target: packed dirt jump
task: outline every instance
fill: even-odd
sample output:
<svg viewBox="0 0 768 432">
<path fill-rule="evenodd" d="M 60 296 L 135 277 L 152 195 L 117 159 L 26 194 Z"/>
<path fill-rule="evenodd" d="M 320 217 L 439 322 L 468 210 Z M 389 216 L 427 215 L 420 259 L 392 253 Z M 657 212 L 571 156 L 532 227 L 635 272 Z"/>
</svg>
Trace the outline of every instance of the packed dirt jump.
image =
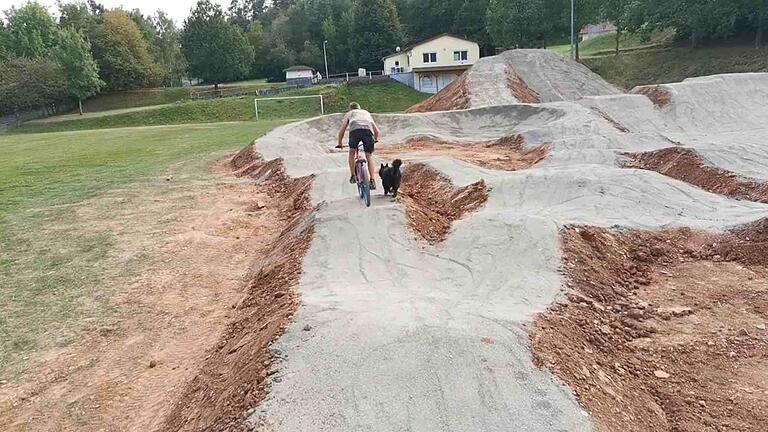
<svg viewBox="0 0 768 432">
<path fill-rule="evenodd" d="M 238 173 L 274 183 L 285 194 L 287 226 L 270 261 L 259 265 L 241 308 L 243 319 L 231 325 L 199 378 L 190 384 L 166 430 L 349 431 L 764 431 L 768 422 L 768 193 L 768 74 L 743 74 L 706 77 L 621 92 L 579 64 L 547 51 L 517 50 L 482 59 L 453 84 L 406 114 L 375 115 L 382 132 L 376 155 L 381 163 L 404 159 L 402 193 L 395 199 L 378 191 L 367 209 L 347 180 L 346 151 L 332 150 L 341 115 L 329 115 L 279 127 L 247 148 L 232 162 Z"/>
</svg>

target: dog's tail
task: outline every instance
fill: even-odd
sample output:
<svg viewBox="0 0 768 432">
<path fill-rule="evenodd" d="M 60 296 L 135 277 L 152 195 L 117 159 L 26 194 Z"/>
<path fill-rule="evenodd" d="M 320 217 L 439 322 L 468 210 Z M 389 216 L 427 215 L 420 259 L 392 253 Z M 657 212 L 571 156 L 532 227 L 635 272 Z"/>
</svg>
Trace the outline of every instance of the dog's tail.
<svg viewBox="0 0 768 432">
<path fill-rule="evenodd" d="M 399 170 L 400 166 L 402 165 L 402 161 L 399 159 L 395 159 L 392 164 L 392 166 L 395 170 Z"/>
</svg>

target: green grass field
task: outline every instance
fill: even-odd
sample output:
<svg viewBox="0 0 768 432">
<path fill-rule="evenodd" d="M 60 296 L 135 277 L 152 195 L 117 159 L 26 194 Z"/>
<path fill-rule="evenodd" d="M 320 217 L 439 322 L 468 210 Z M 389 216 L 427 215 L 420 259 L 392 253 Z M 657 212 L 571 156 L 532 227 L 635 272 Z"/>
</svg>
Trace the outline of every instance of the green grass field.
<svg viewBox="0 0 768 432">
<path fill-rule="evenodd" d="M 226 98 L 198 101 L 187 101 L 152 109 L 126 112 L 107 116 L 92 116 L 63 121 L 50 122 L 30 122 L 12 130 L 16 133 L 32 133 L 142 126 L 253 120 L 255 116 L 253 97 Z M 280 96 L 323 94 L 326 113 L 344 112 L 351 101 L 356 101 L 371 112 L 400 112 L 430 96 L 398 83 L 379 83 L 375 84 L 351 86 L 319 86 L 287 92 Z M 260 120 L 297 119 L 320 115 L 319 99 L 300 99 L 302 100 L 265 101 L 260 104 Z"/>
<path fill-rule="evenodd" d="M 729 47 L 705 47 L 694 49 L 686 47 L 677 47 L 660 50 L 638 51 L 619 55 L 587 58 L 582 60 L 585 65 L 608 81 L 625 89 L 630 89 L 638 85 L 678 82 L 690 77 L 727 73 L 756 72 L 768 72 L 768 48 L 758 49 L 751 47 L 727 46 Z"/>
<path fill-rule="evenodd" d="M 665 31 L 667 32 L 654 32 L 646 39 L 637 34 L 627 33 L 623 33 L 620 38 L 620 51 L 628 51 L 646 48 L 652 48 L 667 45 L 672 42 L 673 32 Z M 579 48 L 580 57 L 586 57 L 600 55 L 613 55 L 615 52 L 615 34 L 608 34 L 594 37 L 580 43 Z M 570 44 L 563 44 L 546 48 L 566 56 L 570 55 Z"/>
<path fill-rule="evenodd" d="M 20 135 L 0 135 L 0 148 L 4 154 L 0 161 L 0 379 L 14 379 L 26 366 L 23 357 L 36 350 L 66 345 L 75 340 L 83 329 L 99 327 L 109 320 L 114 311 L 110 301 L 115 280 L 138 268 L 144 256 L 116 259 L 115 251 L 121 246 L 106 223 L 94 224 L 93 220 L 110 221 L 110 213 L 126 206 L 133 210 L 142 206 L 142 192 L 150 186 L 159 187 L 167 185 L 165 174 L 170 167 L 184 166 L 189 175 L 203 177 L 214 155 L 238 150 L 254 138 L 283 123 L 279 121 L 264 121 L 79 131 Z M 106 205 L 94 206 L 90 201 L 111 190 L 118 198 Z M 94 218 L 93 211 L 107 212 Z"/>
</svg>

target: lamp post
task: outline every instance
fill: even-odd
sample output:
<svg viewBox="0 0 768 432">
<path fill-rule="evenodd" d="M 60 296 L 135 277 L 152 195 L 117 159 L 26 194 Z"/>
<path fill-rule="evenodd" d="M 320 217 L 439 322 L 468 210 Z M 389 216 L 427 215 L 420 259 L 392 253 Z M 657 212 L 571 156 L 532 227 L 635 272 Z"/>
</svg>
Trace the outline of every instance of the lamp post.
<svg viewBox="0 0 768 432">
<path fill-rule="evenodd" d="M 570 51 L 571 59 L 575 61 L 575 0 L 571 0 L 571 44 Z"/>
<path fill-rule="evenodd" d="M 326 45 L 328 41 L 324 39 L 323 43 L 323 47 L 324 59 L 325 67 L 326 79 L 329 80 L 328 65 L 327 60 Z"/>
</svg>

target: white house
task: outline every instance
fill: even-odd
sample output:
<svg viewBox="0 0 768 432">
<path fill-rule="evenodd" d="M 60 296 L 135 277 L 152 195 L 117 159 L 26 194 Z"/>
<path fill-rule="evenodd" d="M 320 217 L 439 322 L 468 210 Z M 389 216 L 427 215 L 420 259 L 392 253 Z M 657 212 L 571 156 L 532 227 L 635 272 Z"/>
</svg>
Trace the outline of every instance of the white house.
<svg viewBox="0 0 768 432">
<path fill-rule="evenodd" d="M 480 53 L 479 45 L 475 42 L 449 33 L 445 33 L 406 47 L 384 58 L 384 74 L 408 85 L 417 90 L 428 93 L 436 93 L 448 85 L 479 59 Z"/>
<path fill-rule="evenodd" d="M 616 32 L 616 27 L 610 22 L 606 21 L 598 24 L 592 24 L 586 25 L 580 30 L 579 34 L 583 42 L 594 37 L 607 34 L 614 33 Z"/>
<path fill-rule="evenodd" d="M 302 65 L 296 65 L 283 70 L 286 74 L 286 80 L 287 84 L 291 85 L 306 86 L 312 85 L 314 76 L 313 69 L 310 67 Z"/>
</svg>

